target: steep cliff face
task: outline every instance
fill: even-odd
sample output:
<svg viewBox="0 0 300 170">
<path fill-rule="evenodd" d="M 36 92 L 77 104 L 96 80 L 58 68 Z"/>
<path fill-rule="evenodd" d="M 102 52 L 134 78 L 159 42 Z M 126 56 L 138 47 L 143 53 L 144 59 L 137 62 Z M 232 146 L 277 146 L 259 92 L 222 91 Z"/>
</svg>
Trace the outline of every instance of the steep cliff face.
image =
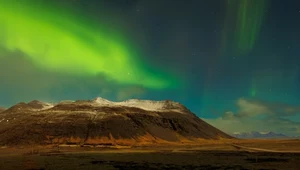
<svg viewBox="0 0 300 170">
<path fill-rule="evenodd" d="M 0 145 L 37 144 L 41 145 L 50 144 L 71 144 L 112 145 L 131 145 L 148 144 L 172 142 L 181 142 L 185 141 L 195 142 L 199 139 L 208 139 L 231 138 L 230 136 L 208 124 L 197 117 L 181 104 L 171 101 L 130 100 L 122 102 L 113 102 L 100 98 L 88 101 L 62 102 L 54 105 L 37 101 L 27 103 L 20 103 L 0 113 Z"/>
</svg>

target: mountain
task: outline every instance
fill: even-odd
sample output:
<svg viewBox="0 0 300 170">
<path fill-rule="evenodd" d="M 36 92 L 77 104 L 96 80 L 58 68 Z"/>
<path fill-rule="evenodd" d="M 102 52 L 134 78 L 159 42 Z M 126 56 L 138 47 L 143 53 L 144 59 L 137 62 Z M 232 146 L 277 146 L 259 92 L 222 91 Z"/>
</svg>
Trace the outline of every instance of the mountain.
<svg viewBox="0 0 300 170">
<path fill-rule="evenodd" d="M 5 111 L 3 110 L 7 110 L 5 108 L 1 107 L 0 108 L 0 112 Z"/>
<path fill-rule="evenodd" d="M 203 121 L 181 104 L 173 101 L 159 101 L 141 100 L 133 99 L 120 102 L 114 102 L 101 98 L 97 98 L 93 100 L 63 101 L 56 104 L 51 104 L 38 101 L 34 101 L 27 103 L 19 103 L 0 113 L 0 145 L 24 145 L 29 144 L 46 145 L 50 144 L 103 145 L 138 145 L 149 144 L 197 142 L 200 139 L 210 139 L 233 138 Z"/>
<path fill-rule="evenodd" d="M 236 132 L 231 135 L 237 138 L 285 138 L 289 137 L 283 134 L 271 132 L 262 132 L 252 131 L 250 132 L 241 132 L 243 133 L 237 132 Z"/>
</svg>

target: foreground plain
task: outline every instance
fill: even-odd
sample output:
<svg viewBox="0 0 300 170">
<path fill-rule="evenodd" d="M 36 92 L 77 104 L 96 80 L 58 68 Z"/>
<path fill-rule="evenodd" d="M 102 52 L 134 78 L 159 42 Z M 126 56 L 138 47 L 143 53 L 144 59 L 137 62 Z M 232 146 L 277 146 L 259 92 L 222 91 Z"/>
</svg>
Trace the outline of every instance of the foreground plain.
<svg viewBox="0 0 300 170">
<path fill-rule="evenodd" d="M 300 140 L 238 140 L 229 142 L 221 143 L 206 144 L 195 146 L 149 146 L 129 148 L 103 148 L 75 147 L 67 146 L 56 148 L 24 148 L 4 148 L 0 149 L 0 169 L 7 170 L 19 169 L 34 170 L 38 170 L 47 169 L 51 170 L 64 169 L 68 170 L 85 169 L 112 169 L 119 169 L 123 170 L 130 169 L 140 170 L 153 169 L 183 169 L 226 170 L 241 170 L 252 170 L 256 169 L 265 170 L 299 170 L 300 164 Z"/>
</svg>

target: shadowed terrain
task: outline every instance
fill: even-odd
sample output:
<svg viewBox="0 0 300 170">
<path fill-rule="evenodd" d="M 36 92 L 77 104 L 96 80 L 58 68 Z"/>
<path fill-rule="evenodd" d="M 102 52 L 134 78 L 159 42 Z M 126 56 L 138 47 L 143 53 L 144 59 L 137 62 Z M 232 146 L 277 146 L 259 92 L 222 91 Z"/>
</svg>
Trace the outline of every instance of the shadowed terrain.
<svg viewBox="0 0 300 170">
<path fill-rule="evenodd" d="M 37 101 L 33 101 L 28 103 L 20 103 L 0 113 L 0 145 L 59 145 L 63 144 L 72 145 L 103 145 L 114 146 L 116 145 L 127 146 L 166 143 L 175 143 L 179 144 L 190 143 L 197 143 L 198 140 L 205 139 L 223 139 L 232 137 L 213 127 L 199 118 L 182 105 L 172 101 L 148 101 L 132 100 L 121 102 L 113 102 L 97 98 L 98 99 L 88 101 L 62 102 L 54 105 L 47 103 Z"/>
<path fill-rule="evenodd" d="M 281 153 L 259 152 L 250 152 L 236 149 L 227 145 L 210 144 L 206 146 L 190 147 L 181 148 L 168 146 L 163 148 L 150 147 L 146 148 L 116 149 L 108 149 L 76 148 L 78 149 L 62 148 L 59 150 L 51 149 L 46 152 L 38 149 L 23 153 L 24 154 L 16 154 L 16 149 L 13 154 L 7 154 L 0 156 L 0 169 L 11 170 L 15 169 L 38 170 L 44 169 L 51 170 L 97 169 L 102 170 L 125 170 L 129 169 L 146 170 L 162 169 L 167 170 L 173 169 L 177 170 L 181 169 L 222 170 L 242 170 L 299 170 L 300 153 Z M 1 149 L 1 154 L 5 150 L 10 150 L 8 149 Z"/>
</svg>

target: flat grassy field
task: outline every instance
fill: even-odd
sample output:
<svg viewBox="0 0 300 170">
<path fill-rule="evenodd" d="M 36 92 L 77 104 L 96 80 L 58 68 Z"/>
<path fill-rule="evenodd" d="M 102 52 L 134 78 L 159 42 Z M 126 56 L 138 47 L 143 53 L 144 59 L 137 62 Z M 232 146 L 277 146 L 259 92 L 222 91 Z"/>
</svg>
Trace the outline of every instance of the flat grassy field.
<svg viewBox="0 0 300 170">
<path fill-rule="evenodd" d="M 223 143 L 207 143 L 198 146 L 194 145 L 186 146 L 153 146 L 129 148 L 104 148 L 74 147 L 66 146 L 58 148 L 48 147 L 38 148 L 4 148 L 0 149 L 0 169 L 7 170 L 23 169 L 40 170 L 44 169 L 51 170 L 77 170 L 88 169 L 92 170 L 119 169 L 123 170 L 132 169 L 136 170 L 157 169 L 166 169 L 173 170 L 180 169 L 227 170 L 256 170 L 300 170 L 300 140 L 240 140 Z"/>
</svg>

